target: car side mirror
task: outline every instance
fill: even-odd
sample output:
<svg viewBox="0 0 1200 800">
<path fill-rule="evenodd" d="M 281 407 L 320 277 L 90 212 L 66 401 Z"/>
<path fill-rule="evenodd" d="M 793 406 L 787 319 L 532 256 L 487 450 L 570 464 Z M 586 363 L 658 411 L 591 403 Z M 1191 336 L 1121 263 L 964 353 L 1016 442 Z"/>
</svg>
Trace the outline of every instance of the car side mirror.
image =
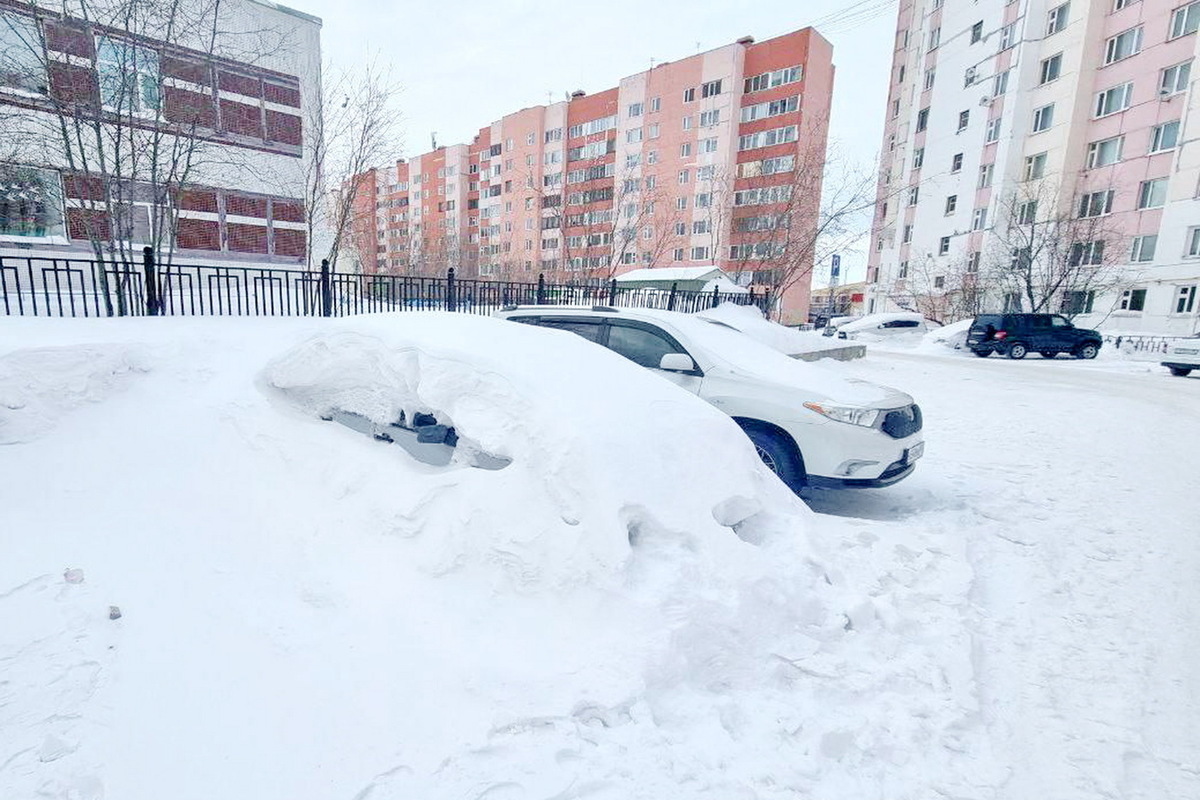
<svg viewBox="0 0 1200 800">
<path fill-rule="evenodd" d="M 691 372 L 695 371 L 696 367 L 694 360 L 686 354 L 680 353 L 668 353 L 662 357 L 658 368 L 665 371 L 680 372 Z"/>
</svg>

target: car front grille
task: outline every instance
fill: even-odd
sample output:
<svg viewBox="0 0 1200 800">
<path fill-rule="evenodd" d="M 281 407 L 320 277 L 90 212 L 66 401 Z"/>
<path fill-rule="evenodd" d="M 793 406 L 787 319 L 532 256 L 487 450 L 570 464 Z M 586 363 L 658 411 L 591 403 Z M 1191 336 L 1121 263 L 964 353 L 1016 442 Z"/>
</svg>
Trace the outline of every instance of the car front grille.
<svg viewBox="0 0 1200 800">
<path fill-rule="evenodd" d="M 892 410 L 885 415 L 881 426 L 883 431 L 892 438 L 899 439 L 905 438 L 919 432 L 922 428 L 922 416 L 919 406 L 913 404 L 903 408 Z"/>
</svg>

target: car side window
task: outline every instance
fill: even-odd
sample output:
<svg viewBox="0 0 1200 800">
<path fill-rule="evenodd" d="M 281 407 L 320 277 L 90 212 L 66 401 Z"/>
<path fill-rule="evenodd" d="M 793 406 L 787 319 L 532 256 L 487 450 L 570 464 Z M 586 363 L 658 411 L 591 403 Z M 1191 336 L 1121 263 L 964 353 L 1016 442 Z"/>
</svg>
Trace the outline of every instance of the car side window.
<svg viewBox="0 0 1200 800">
<path fill-rule="evenodd" d="M 658 368 L 663 356 L 669 353 L 683 353 L 683 350 L 663 336 L 645 329 L 613 325 L 609 329 L 608 347 L 614 351 L 642 366 L 652 368 Z"/>
<path fill-rule="evenodd" d="M 1037 329 L 1047 328 L 1050 327 L 1050 321 L 1048 317 L 1042 316 L 1033 316 L 1030 320 L 1030 327 Z"/>
<path fill-rule="evenodd" d="M 883 323 L 880 327 L 883 328 L 915 328 L 919 326 L 918 322 L 914 320 L 894 320 Z"/>
<path fill-rule="evenodd" d="M 544 327 L 549 327 L 572 332 L 595 343 L 601 343 L 602 324 L 598 322 L 567 320 L 543 320 L 540 324 Z"/>
<path fill-rule="evenodd" d="M 1054 316 L 1050 318 L 1052 327 L 1066 328 L 1073 327 L 1069 321 L 1063 317 L 1059 316 Z"/>
</svg>

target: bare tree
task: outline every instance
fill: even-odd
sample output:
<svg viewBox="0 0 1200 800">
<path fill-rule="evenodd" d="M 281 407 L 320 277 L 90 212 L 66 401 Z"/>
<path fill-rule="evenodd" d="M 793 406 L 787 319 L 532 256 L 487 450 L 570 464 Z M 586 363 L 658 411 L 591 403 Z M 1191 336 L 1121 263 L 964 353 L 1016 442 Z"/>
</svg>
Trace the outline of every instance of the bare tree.
<svg viewBox="0 0 1200 800">
<path fill-rule="evenodd" d="M 363 241 L 348 242 L 357 204 L 370 203 L 374 222 L 376 181 L 384 170 L 375 166 L 392 160 L 400 150 L 398 102 L 401 90 L 388 71 L 375 61 L 352 71 L 326 68 L 328 82 L 323 84 L 317 101 L 310 104 L 305 122 L 305 146 L 309 154 L 305 177 L 306 223 L 309 243 L 309 268 L 325 258 L 335 268 L 340 253 L 351 245 L 359 251 L 361 264 L 367 262 Z M 375 238 L 372 234 L 369 263 L 375 265 Z M 368 199 L 362 193 L 369 185 L 372 196 Z"/>
<path fill-rule="evenodd" d="M 978 270 L 979 262 L 968 255 L 946 264 L 939 264 L 931 258 L 910 263 L 905 274 L 888 287 L 888 298 L 903 310 L 919 313 L 926 318 L 943 325 L 976 315 L 985 309 L 987 294 L 985 285 Z"/>
<path fill-rule="evenodd" d="M 1128 278 L 1122 269 L 1125 235 L 1110 213 L 1114 197 L 1112 190 L 1067 197 L 1047 180 L 1025 183 L 1000 198 L 994 228 L 990 231 L 989 245 L 982 255 L 981 279 L 986 289 L 1002 296 L 1006 309 L 1061 313 L 1071 316 L 1090 310 L 1094 296 L 1117 290 Z"/>
</svg>

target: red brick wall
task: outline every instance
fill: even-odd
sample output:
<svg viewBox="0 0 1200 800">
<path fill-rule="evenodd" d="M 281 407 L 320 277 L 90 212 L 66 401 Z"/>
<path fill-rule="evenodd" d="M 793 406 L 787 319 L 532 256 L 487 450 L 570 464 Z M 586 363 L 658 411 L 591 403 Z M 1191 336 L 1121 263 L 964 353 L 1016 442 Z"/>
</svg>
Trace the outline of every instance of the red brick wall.
<svg viewBox="0 0 1200 800">
<path fill-rule="evenodd" d="M 220 102 L 223 127 L 224 130 L 254 138 L 263 138 L 262 116 L 260 108 L 222 99 Z"/>
<path fill-rule="evenodd" d="M 71 239 L 88 240 L 94 237 L 107 239 L 110 231 L 108 211 L 70 208 L 67 211 L 67 222 L 68 234 Z"/>
<path fill-rule="evenodd" d="M 91 104 L 98 103 L 98 87 L 96 79 L 90 68 L 73 66 L 52 61 L 48 67 L 50 89 L 54 96 L 68 103 L 76 103 Z"/>
<path fill-rule="evenodd" d="M 301 117 L 267 109 L 266 116 L 267 140 L 295 145 L 301 145 L 302 141 Z"/>
<path fill-rule="evenodd" d="M 220 71 L 218 77 L 219 89 L 254 98 L 262 98 L 263 94 L 261 79 L 239 75 L 224 71 Z"/>
<path fill-rule="evenodd" d="M 268 254 L 268 229 L 264 226 L 237 224 L 227 224 L 228 236 L 228 249 L 233 252 L 238 252 L 264 254 Z"/>
<path fill-rule="evenodd" d="M 304 257 L 306 253 L 306 235 L 304 231 L 288 229 L 274 229 L 274 249 L 275 255 L 280 256 Z"/>
<path fill-rule="evenodd" d="M 226 193 L 226 214 L 231 215 L 267 219 L 267 201 L 263 198 L 240 196 Z"/>
<path fill-rule="evenodd" d="M 218 211 L 216 191 L 200 190 L 187 190 L 182 192 L 179 200 L 180 208 L 184 209 L 214 213 Z"/>
<path fill-rule="evenodd" d="M 163 109 L 166 120 L 188 126 L 197 126 L 210 129 L 216 128 L 216 110 L 211 96 L 166 86 L 164 90 Z"/>
<path fill-rule="evenodd" d="M 177 235 L 177 242 L 180 249 L 220 251 L 221 247 L 219 223 L 215 221 L 182 218 L 178 220 Z"/>
<path fill-rule="evenodd" d="M 94 54 L 93 38 L 88 31 L 80 25 L 63 22 L 47 21 L 44 26 L 47 48 L 53 51 L 57 51 L 83 58 L 91 59 Z"/>
<path fill-rule="evenodd" d="M 278 104 L 290 106 L 299 109 L 301 104 L 301 99 L 299 89 L 279 85 L 268 82 L 264 84 L 264 96 L 267 101 Z"/>
<path fill-rule="evenodd" d="M 160 61 L 160 72 L 165 76 L 177 78 L 192 83 L 211 87 L 212 81 L 212 70 L 209 64 L 199 61 L 195 61 L 173 57 L 165 54 Z"/>
<path fill-rule="evenodd" d="M 273 219 L 281 221 L 298 222 L 305 222 L 305 217 L 303 204 L 295 202 L 288 202 L 275 200 L 272 205 Z"/>
</svg>

